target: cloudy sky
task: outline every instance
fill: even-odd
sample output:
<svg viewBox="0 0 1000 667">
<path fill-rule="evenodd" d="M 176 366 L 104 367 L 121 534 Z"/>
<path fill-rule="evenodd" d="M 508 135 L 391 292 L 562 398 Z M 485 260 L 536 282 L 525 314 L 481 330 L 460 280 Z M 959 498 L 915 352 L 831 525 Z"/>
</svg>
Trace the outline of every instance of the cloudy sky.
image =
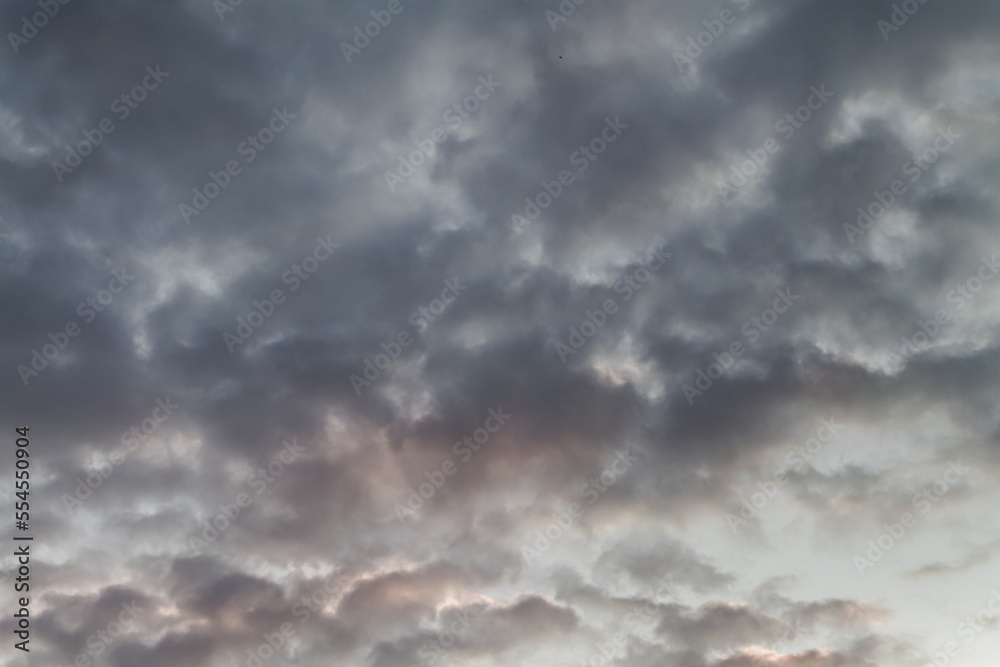
<svg viewBox="0 0 1000 667">
<path fill-rule="evenodd" d="M 30 529 L 3 524 L 2 596 L 8 620 L 19 607 L 13 537 L 31 535 L 30 654 L 17 649 L 7 621 L 0 665 L 478 667 L 997 666 L 1000 653 L 1000 493 L 991 481 L 1000 471 L 1000 239 L 1000 4 L 986 0 L 378 0 L 359 2 L 237 0 L 9 0 L 0 10 L 6 44 L 0 48 L 0 421 L 6 449 L 2 496 L 13 511 L 16 427 L 30 427 Z"/>
</svg>

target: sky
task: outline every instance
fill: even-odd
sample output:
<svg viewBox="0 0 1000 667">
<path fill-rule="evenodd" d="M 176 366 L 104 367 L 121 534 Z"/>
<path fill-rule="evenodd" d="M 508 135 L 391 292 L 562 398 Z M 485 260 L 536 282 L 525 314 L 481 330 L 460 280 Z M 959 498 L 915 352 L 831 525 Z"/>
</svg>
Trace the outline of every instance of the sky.
<svg viewBox="0 0 1000 667">
<path fill-rule="evenodd" d="M 1000 240 L 1000 4 L 986 0 L 370 0 L 359 2 L 237 0 L 9 0 L 0 12 L 0 380 L 4 507 L 27 503 L 27 526 L 3 523 L 0 592 L 7 617 L 0 666 L 155 667 L 602 667 L 997 667 L 1000 650 L 999 490 L 993 480 L 1000 471 Z M 15 496 L 15 471 L 28 469 L 29 495 Z M 23 545 L 30 545 L 30 578 L 18 582 Z M 20 608 L 29 609 L 26 636 L 14 633 Z"/>
</svg>

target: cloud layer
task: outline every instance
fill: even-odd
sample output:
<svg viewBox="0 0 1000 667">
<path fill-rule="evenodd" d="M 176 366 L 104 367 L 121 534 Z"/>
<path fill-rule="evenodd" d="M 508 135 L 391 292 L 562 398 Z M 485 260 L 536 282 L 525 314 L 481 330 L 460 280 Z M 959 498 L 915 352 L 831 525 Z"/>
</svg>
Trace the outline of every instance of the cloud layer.
<svg viewBox="0 0 1000 667">
<path fill-rule="evenodd" d="M 362 4 L 97 0 L 62 4 L 31 26 L 40 5 L 18 0 L 0 10 L 10 48 L 0 58 L 0 299 L 4 432 L 29 424 L 32 435 L 32 662 L 114 665 L 501 665 L 924 665 L 950 641 L 954 664 L 984 665 L 998 640 L 960 625 L 989 602 L 991 556 L 1000 540 L 990 477 L 998 472 L 998 125 L 1000 5 L 982 0 L 779 2 L 770 0 L 495 3 L 396 0 Z M 21 667 L 30 656 L 5 644 L 2 664 Z M 2 563 L 9 586 L 16 561 Z"/>
</svg>

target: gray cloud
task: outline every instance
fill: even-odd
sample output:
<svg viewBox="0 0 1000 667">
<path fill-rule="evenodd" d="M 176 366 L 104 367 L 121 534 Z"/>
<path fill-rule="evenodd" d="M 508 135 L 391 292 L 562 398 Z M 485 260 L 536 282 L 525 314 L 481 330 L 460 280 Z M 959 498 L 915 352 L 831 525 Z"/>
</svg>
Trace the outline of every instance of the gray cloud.
<svg viewBox="0 0 1000 667">
<path fill-rule="evenodd" d="M 997 471 L 997 285 L 989 271 L 996 247 L 997 6 L 981 0 L 925 3 L 886 41 L 877 24 L 893 15 L 893 2 L 585 2 L 553 30 L 547 15 L 559 2 L 458 3 L 450 0 L 342 5 L 243 2 L 220 17 L 213 3 L 101 0 L 66 4 L 25 42 L 0 54 L 0 272 L 2 424 L 32 426 L 33 659 L 68 665 L 132 596 L 150 609 L 100 657 L 114 666 L 243 662 L 287 622 L 295 633 L 271 658 L 309 665 L 340 661 L 384 667 L 433 664 L 420 650 L 461 612 L 479 619 L 434 661 L 582 665 L 609 640 L 621 665 L 911 664 L 901 626 L 923 641 L 937 631 L 939 604 L 978 609 L 966 589 L 933 590 L 942 574 L 977 576 L 996 534 L 988 478 Z M 862 581 L 850 560 L 960 458 L 970 470 Z M 725 519 L 832 415 L 844 431 L 774 492 L 752 523 L 734 535 Z M 582 511 L 536 562 L 526 563 L 520 548 L 577 502 Z M 393 192 L 385 176 L 439 127 L 447 133 Z M 501 85 L 457 126 L 444 119 L 488 75 Z M 844 231 L 897 181 L 904 189 L 861 235 Z M 209 544 L 190 545 L 241 493 L 251 500 Z M 0 23 L 17 35 L 40 6 L 19 0 L 0 9 Z M 91 137 L 106 117 L 115 125 L 69 173 L 52 168 Z M 820 85 L 834 94 L 788 135 L 789 121 Z M 640 463 L 604 487 L 600 476 L 625 447 Z M 383 24 L 348 64 L 341 46 L 379 17 Z M 303 605 L 333 571 L 349 582 L 322 604 Z M 486 443 L 474 440 L 491 408 L 513 415 Z M 643 283 L 641 266 L 655 247 L 669 247 L 670 259 Z M 306 451 L 275 474 L 267 468 L 292 438 Z M 167 397 L 182 407 L 150 431 L 142 426 Z M 727 194 L 718 187 L 756 155 L 754 174 Z M 674 63 L 690 39 L 708 44 L 683 73 Z M 400 522 L 394 507 L 433 488 L 415 516 Z M 924 157 L 947 127 L 959 135 L 946 152 Z M 149 66 L 169 73 L 131 101 Z M 114 271 L 136 278 L 104 304 Z M 529 199 L 540 213 L 518 232 L 510 216 L 525 214 Z M 455 279 L 467 288 L 451 303 L 435 302 Z M 647 604 L 653 621 L 631 627 L 625 617 Z M 614 142 L 599 138 L 610 118 L 626 125 Z M 319 238 L 338 247 L 310 270 Z M 3 664 L 25 666 L 27 656 L 5 645 Z M 456 445 L 466 437 L 481 448 L 465 461 Z M 371 385 L 357 393 L 350 378 L 368 370 Z M 268 128 L 276 108 L 289 122 L 280 133 Z M 775 643 L 789 625 L 803 629 L 787 644 Z M 585 340 L 563 364 L 558 347 Z M 669 597 L 654 591 L 665 575 L 675 584 Z M 720 31 L 713 21 L 725 8 L 735 17 Z M 797 297 L 778 314 L 778 289 Z M 181 209 L 208 201 L 188 223 Z M 230 352 L 223 333 L 243 341 Z"/>
</svg>

